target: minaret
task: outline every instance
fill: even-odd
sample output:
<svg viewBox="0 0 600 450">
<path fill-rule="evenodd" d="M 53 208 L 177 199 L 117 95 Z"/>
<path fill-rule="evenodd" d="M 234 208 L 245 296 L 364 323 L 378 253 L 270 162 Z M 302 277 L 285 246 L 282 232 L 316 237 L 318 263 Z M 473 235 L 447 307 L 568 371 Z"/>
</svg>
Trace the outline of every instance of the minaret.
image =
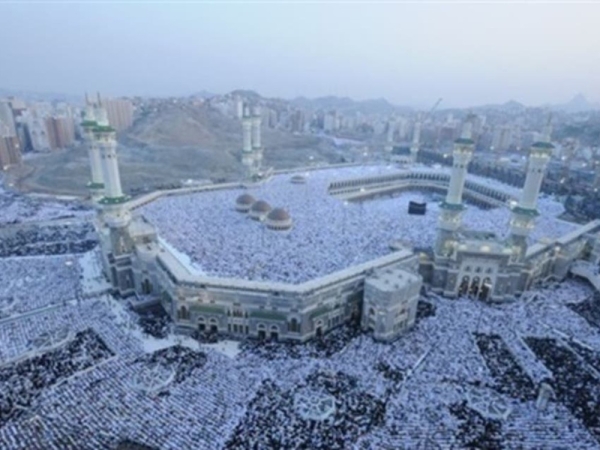
<svg viewBox="0 0 600 450">
<path fill-rule="evenodd" d="M 551 157 L 554 147 L 550 142 L 551 128 L 549 120 L 539 141 L 531 145 L 528 162 L 526 178 L 521 197 L 517 205 L 512 210 L 512 216 L 510 224 L 510 238 L 518 260 L 522 260 L 525 255 L 527 247 L 527 239 L 535 224 L 535 219 L 539 213 L 537 210 L 537 202 L 543 179 L 546 169 Z"/>
<path fill-rule="evenodd" d="M 456 233 L 461 225 L 462 212 L 465 208 L 462 202 L 462 196 L 467 172 L 467 168 L 473 154 L 474 148 L 474 141 L 471 139 L 472 127 L 471 121 L 467 121 L 464 126 L 463 131 L 460 138 L 455 141 L 453 153 L 453 163 L 447 195 L 445 201 L 440 205 L 441 210 L 438 222 L 438 235 L 436 245 L 435 253 L 444 256 L 450 254 L 452 249 L 452 243 L 456 237 Z"/>
<path fill-rule="evenodd" d="M 133 242 L 130 235 L 128 226 L 131 221 L 131 215 L 126 203 L 128 199 L 122 192 L 116 149 L 116 133 L 109 123 L 106 110 L 102 106 L 101 100 L 98 95 L 98 104 L 95 111 L 96 125 L 93 129 L 94 136 L 99 150 L 104 184 L 104 197 L 98 202 L 101 208 L 99 212 L 100 225 L 98 230 L 102 251 L 102 259 L 104 271 L 114 288 L 123 296 L 134 293 L 134 280 L 131 254 L 133 250 Z"/>
<path fill-rule="evenodd" d="M 91 172 L 91 179 L 88 183 L 87 186 L 90 191 L 92 200 L 96 202 L 102 198 L 104 188 L 102 168 L 100 153 L 95 137 L 94 129 L 97 125 L 94 107 L 89 101 L 86 93 L 86 105 L 81 126 L 83 130 L 83 137 L 88 150 Z"/>
<path fill-rule="evenodd" d="M 106 110 L 101 106 L 96 109 L 97 126 L 93 129 L 97 144 L 99 148 L 104 184 L 104 196 L 99 202 L 103 207 L 107 224 L 112 227 L 124 227 L 129 221 L 130 216 L 127 210 L 121 206 L 128 200 L 122 191 L 116 149 L 117 145 L 116 140 L 116 131 L 109 125 Z"/>
<path fill-rule="evenodd" d="M 261 125 L 262 119 L 260 113 L 260 109 L 258 106 L 254 108 L 252 118 L 252 147 L 253 151 L 255 151 L 262 148 L 261 143 Z"/>
<path fill-rule="evenodd" d="M 122 191 L 116 152 L 116 135 L 115 131 L 109 124 L 107 117 L 106 110 L 102 107 L 98 108 L 97 125 L 94 129 L 95 135 L 100 148 L 103 178 L 105 182 L 105 196 L 102 203 L 115 203 L 124 198 Z"/>
<path fill-rule="evenodd" d="M 243 152 L 248 153 L 252 152 L 252 140 L 251 136 L 252 124 L 252 120 L 250 116 L 249 108 L 246 106 L 244 109 L 244 113 L 242 118 L 243 140 Z"/>
<path fill-rule="evenodd" d="M 252 150 L 252 118 L 250 114 L 250 110 L 248 106 L 245 106 L 243 115 L 242 120 L 243 142 L 242 155 L 242 164 L 245 166 L 247 175 L 251 178 L 254 173 L 254 156 Z"/>
<path fill-rule="evenodd" d="M 420 144 L 420 140 L 421 124 L 420 118 L 417 118 L 414 126 L 413 137 L 410 149 L 411 157 L 411 161 L 416 164 Z"/>
<path fill-rule="evenodd" d="M 263 147 L 261 141 L 261 127 L 262 119 L 260 109 L 258 106 L 254 108 L 254 112 L 252 120 L 252 142 L 254 161 L 254 170 L 258 175 L 261 171 L 263 155 Z"/>
</svg>

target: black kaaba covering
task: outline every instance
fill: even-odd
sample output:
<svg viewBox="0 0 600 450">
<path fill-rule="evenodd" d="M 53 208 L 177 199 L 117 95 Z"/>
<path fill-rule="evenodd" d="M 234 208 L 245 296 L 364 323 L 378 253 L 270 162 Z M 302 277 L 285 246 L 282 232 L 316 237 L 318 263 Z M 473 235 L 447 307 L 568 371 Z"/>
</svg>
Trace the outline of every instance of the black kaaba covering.
<svg viewBox="0 0 600 450">
<path fill-rule="evenodd" d="M 410 201 L 409 204 L 408 210 L 408 214 L 419 215 L 425 215 L 426 213 L 426 204 L 425 202 L 421 203 L 420 202 Z"/>
</svg>

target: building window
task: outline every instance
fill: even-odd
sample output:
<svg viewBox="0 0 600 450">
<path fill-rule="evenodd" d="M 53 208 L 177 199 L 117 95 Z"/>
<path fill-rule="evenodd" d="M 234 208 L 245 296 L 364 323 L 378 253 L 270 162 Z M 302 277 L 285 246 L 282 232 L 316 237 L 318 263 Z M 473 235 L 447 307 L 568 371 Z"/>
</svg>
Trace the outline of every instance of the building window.
<svg viewBox="0 0 600 450">
<path fill-rule="evenodd" d="M 183 306 L 179 309 L 178 314 L 178 318 L 184 320 L 189 320 L 190 316 L 189 311 L 185 306 Z"/>
<path fill-rule="evenodd" d="M 152 285 L 148 279 L 147 278 L 143 280 L 142 287 L 142 293 L 146 295 L 152 293 Z"/>
<path fill-rule="evenodd" d="M 299 321 L 295 318 L 292 318 L 290 322 L 288 324 L 288 331 L 293 333 L 300 332 L 300 325 Z"/>
</svg>

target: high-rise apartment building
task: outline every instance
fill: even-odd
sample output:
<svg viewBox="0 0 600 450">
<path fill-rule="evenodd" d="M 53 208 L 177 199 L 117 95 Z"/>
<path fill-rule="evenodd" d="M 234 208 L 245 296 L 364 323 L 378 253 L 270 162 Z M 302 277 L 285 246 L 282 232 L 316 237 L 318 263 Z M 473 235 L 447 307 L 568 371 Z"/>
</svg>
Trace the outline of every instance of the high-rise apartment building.
<svg viewBox="0 0 600 450">
<path fill-rule="evenodd" d="M 27 115 L 26 123 L 32 150 L 40 152 L 41 151 L 46 151 L 50 150 L 50 144 L 49 142 L 45 119 L 34 112 L 34 113 Z"/>
<path fill-rule="evenodd" d="M 512 142 L 512 130 L 510 126 L 503 125 L 505 126 L 499 126 L 495 128 L 492 140 L 492 146 L 494 151 L 503 151 L 507 150 L 510 146 Z"/>
<path fill-rule="evenodd" d="M 12 136 L 16 136 L 16 129 L 14 117 L 13 112 L 11 106 L 9 102 L 4 100 L 0 102 L 0 124 L 8 129 L 8 135 Z"/>
<path fill-rule="evenodd" d="M 52 116 L 46 118 L 45 122 L 48 138 L 49 145 L 52 150 L 63 149 L 72 145 L 74 141 L 74 126 L 72 118 L 65 116 Z"/>
<path fill-rule="evenodd" d="M 122 131 L 130 127 L 133 122 L 133 105 L 131 101 L 127 99 L 118 99 L 102 98 L 101 103 L 107 113 L 110 125 L 117 131 Z"/>
<path fill-rule="evenodd" d="M 3 134 L 0 130 L 0 170 L 6 170 L 10 166 L 20 164 L 21 160 L 21 148 L 19 140 L 16 136 L 10 136 Z"/>
</svg>

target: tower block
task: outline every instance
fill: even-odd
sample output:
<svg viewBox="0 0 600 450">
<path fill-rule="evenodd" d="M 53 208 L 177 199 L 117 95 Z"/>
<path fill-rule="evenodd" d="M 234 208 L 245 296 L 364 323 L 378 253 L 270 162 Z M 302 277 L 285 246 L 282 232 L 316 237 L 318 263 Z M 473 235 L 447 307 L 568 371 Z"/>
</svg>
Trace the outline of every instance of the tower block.
<svg viewBox="0 0 600 450">
<path fill-rule="evenodd" d="M 461 137 L 455 141 L 453 153 L 453 163 L 449 185 L 445 201 L 440 205 L 441 209 L 440 215 L 438 221 L 438 234 L 435 249 L 436 254 L 443 256 L 449 255 L 452 251 L 457 232 L 461 226 L 462 214 L 465 208 L 462 201 L 462 197 L 468 166 L 472 158 L 474 150 L 474 142 L 471 138 L 471 123 L 467 122 L 464 127 Z"/>
<path fill-rule="evenodd" d="M 512 209 L 512 215 L 510 225 L 510 237 L 514 252 L 516 253 L 518 262 L 524 258 L 527 248 L 527 239 L 535 224 L 535 219 L 539 214 L 537 210 L 537 203 L 544 175 L 551 157 L 554 147 L 550 142 L 550 127 L 548 125 L 540 141 L 534 143 L 530 148 L 526 178 L 520 200 L 516 206 Z"/>
<path fill-rule="evenodd" d="M 97 126 L 96 118 L 93 106 L 89 102 L 86 95 L 86 106 L 83 119 L 81 123 L 84 141 L 87 146 L 91 172 L 91 179 L 87 185 L 92 199 L 95 203 L 102 198 L 104 193 L 104 186 L 102 166 L 100 151 L 95 136 L 94 130 Z"/>
</svg>

